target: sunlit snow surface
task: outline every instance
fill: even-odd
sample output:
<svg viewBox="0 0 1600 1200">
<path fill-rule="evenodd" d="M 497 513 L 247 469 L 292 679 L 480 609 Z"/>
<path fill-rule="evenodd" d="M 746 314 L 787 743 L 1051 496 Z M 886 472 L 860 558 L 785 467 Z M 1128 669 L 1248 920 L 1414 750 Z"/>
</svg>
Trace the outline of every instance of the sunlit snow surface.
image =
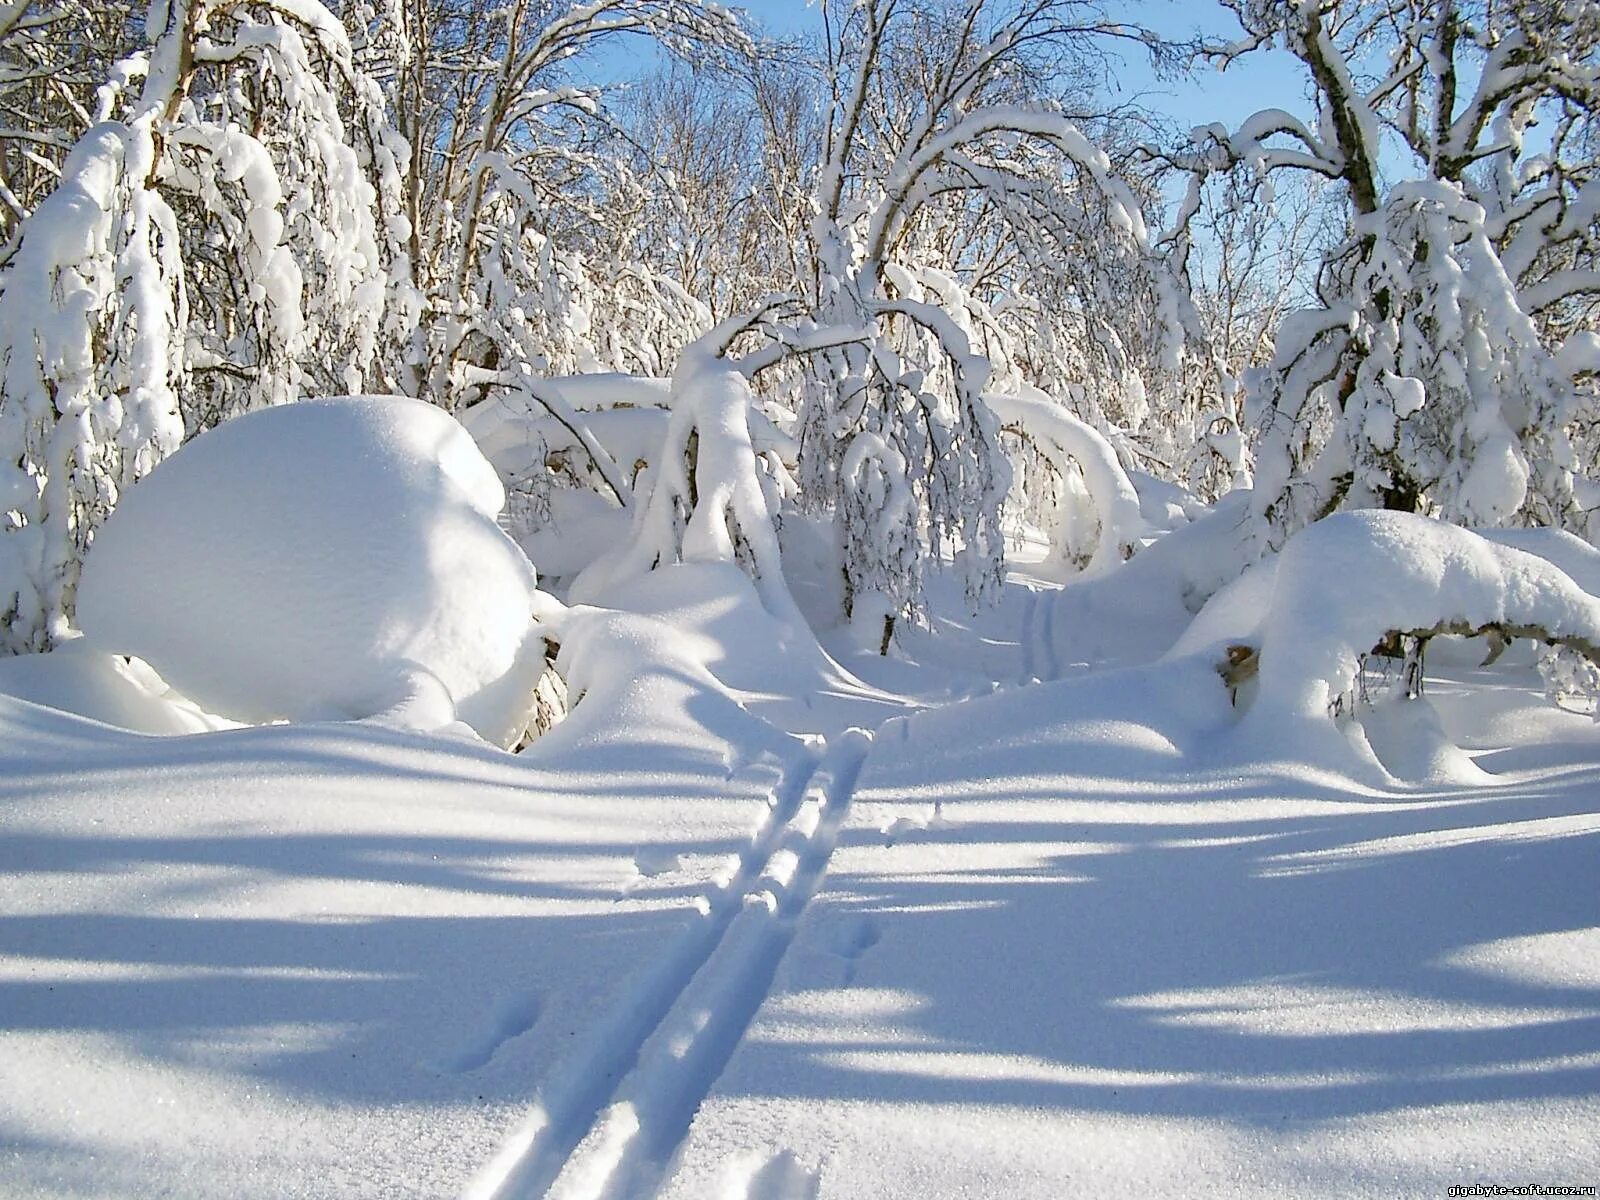
<svg viewBox="0 0 1600 1200">
<path fill-rule="evenodd" d="M 580 609 L 565 632 L 577 714 L 523 756 L 363 723 L 275 726 L 169 738 L 133 735 L 0 695 L 0 1195 L 332 1196 L 473 1195 L 814 1197 L 1436 1194 L 1460 1182 L 1594 1182 L 1600 1175 L 1600 885 L 1600 738 L 1588 720 L 1550 708 L 1527 672 L 1458 670 L 1431 685 L 1441 734 L 1468 754 L 1489 783 L 1358 784 L 1324 756 L 1314 770 L 1287 744 L 1264 761 L 1238 753 L 1227 694 L 1203 657 L 1093 674 L 1045 661 L 1039 592 L 1015 580 L 998 612 L 975 623 L 947 605 L 935 632 L 907 639 L 923 665 L 788 646 L 730 567 L 665 571 L 631 598 L 642 614 Z M 135 704 L 120 683 L 102 699 L 102 718 Z"/>
<path fill-rule="evenodd" d="M 1594 1180 L 1600 1164 L 1600 975 L 1594 966 L 1600 922 L 1597 738 L 1586 720 L 1554 712 L 1531 690 L 1495 693 L 1498 715 L 1473 711 L 1480 692 L 1440 697 L 1448 717 L 1517 734 L 1517 768 L 1488 788 L 1369 793 L 1284 762 L 1254 765 L 1228 760 L 1225 713 L 1196 713 L 1207 667 L 1191 664 L 1047 686 L 924 716 L 877 739 L 823 894 L 810 909 L 763 1011 L 697 1118 L 667 1194 L 679 1198 L 735 1193 L 775 1153 L 792 1152 L 824 1196 L 1427 1195 L 1472 1180 Z M 1536 767 L 1532 740 L 1545 740 L 1551 766 Z"/>
</svg>

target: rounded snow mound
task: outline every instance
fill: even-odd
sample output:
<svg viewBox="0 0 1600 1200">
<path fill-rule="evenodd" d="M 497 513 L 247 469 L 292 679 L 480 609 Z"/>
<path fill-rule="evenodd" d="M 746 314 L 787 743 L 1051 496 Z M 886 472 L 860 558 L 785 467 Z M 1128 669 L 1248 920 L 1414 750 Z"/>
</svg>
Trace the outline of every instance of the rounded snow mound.
<svg viewBox="0 0 1600 1200">
<path fill-rule="evenodd" d="M 545 657 L 534 619 L 536 574 L 525 556 L 494 522 L 505 497 L 496 473 L 453 417 L 421 401 L 390 397 L 351 397 L 301 402 L 237 417 L 187 444 L 128 492 L 96 537 L 84 566 L 77 602 L 78 623 L 96 647 L 145 659 L 171 685 L 210 712 L 248 722 L 370 716 L 387 712 L 421 728 L 460 719 L 492 743 L 510 745 L 525 727 Z"/>
<path fill-rule="evenodd" d="M 1258 708 L 1312 717 L 1326 714 L 1332 700 L 1353 685 L 1363 655 L 1389 631 L 1469 632 L 1492 625 L 1537 628 L 1547 636 L 1600 644 L 1600 600 L 1585 591 L 1553 562 L 1450 524 L 1422 516 L 1373 510 L 1338 513 L 1309 526 L 1290 541 L 1280 555 L 1262 631 Z"/>
</svg>

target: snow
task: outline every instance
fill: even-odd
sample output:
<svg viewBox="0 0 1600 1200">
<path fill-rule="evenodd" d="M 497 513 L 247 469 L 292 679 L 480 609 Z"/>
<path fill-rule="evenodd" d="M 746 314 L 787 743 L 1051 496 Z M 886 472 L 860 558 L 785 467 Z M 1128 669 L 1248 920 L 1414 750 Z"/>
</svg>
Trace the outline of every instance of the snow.
<svg viewBox="0 0 1600 1200">
<path fill-rule="evenodd" d="M 595 669 L 575 678 L 597 698 L 519 759 L 466 739 L 427 737 L 373 723 L 279 725 L 182 738 L 137 738 L 1 695 L 0 903 L 8 915 L 0 934 L 0 1129 L 8 1193 L 257 1196 L 456 1194 L 525 1118 L 531 1083 L 568 1061 L 596 1014 L 649 1001 L 656 951 L 678 939 L 692 948 L 707 927 L 692 899 L 767 811 L 768 791 L 812 759 L 804 745 L 745 714 L 658 618 L 572 613 L 562 628 L 569 652 Z"/>
<path fill-rule="evenodd" d="M 66 641 L 50 654 L 22 655 L 0 659 L 0 694 L 74 714 L 121 729 L 152 734 L 198 733 L 229 724 L 199 710 L 195 705 L 172 693 L 158 677 L 137 661 L 94 649 L 79 638 Z"/>
<path fill-rule="evenodd" d="M 157 738 L 70 716 L 156 732 L 150 717 L 180 704 L 153 678 L 83 641 L 0 668 L 0 1141 L 8 1186 L 28 1195 L 358 1196 L 363 1195 L 791 1197 L 1429 1194 L 1483 1173 L 1582 1180 L 1600 1166 L 1587 1131 L 1600 1117 L 1591 870 L 1600 729 L 1546 704 L 1526 665 L 1462 670 L 1430 681 L 1429 704 L 1397 700 L 1362 717 L 1377 776 L 1295 734 L 1264 756 L 1249 731 L 1273 694 L 1267 672 L 1277 649 L 1297 704 L 1328 662 L 1382 621 L 1430 619 L 1452 595 L 1472 621 L 1502 612 L 1576 624 L 1595 602 L 1553 564 L 1583 574 L 1593 552 L 1558 535 L 1502 534 L 1543 558 L 1418 518 L 1361 514 L 1324 521 L 1212 599 L 1170 654 L 1043 684 L 1011 685 L 1038 665 L 1037 615 L 1068 594 L 1014 573 L 1001 606 L 982 619 L 961 616 L 959 577 L 934 581 L 935 625 L 907 640 L 915 659 L 850 658 L 925 699 L 860 682 L 720 555 L 646 572 L 545 619 L 577 707 L 518 757 L 448 731 L 428 735 L 379 720 L 272 725 Z M 1191 576 L 1237 517 L 1219 511 L 1084 586 L 1103 586 L 1185 535 L 1146 580 Z M 1216 674 L 1215 645 L 1234 631 L 1262 635 L 1263 688 L 1239 709 Z M 480 518 L 495 500 L 493 472 L 462 452 L 429 485 Z M 209 433 L 133 490 L 126 506 L 232 427 L 272 441 L 270 412 Z M 312 420 L 392 400 L 308 405 Z M 1326 604 L 1333 578 L 1353 616 Z"/>
<path fill-rule="evenodd" d="M 1010 692 L 879 731 L 822 892 L 803 918 L 771 994 L 693 1122 L 664 1196 L 743 1195 L 733 1181 L 761 1170 L 801 1182 L 792 1194 L 831 1197 L 1138 1195 L 1426 1195 L 1483 1176 L 1591 1178 L 1598 1057 L 1584 1028 L 1597 1014 L 1585 959 L 1598 909 L 1585 880 L 1597 824 L 1583 790 L 1595 784 L 1592 729 L 1564 725 L 1590 749 L 1574 774 L 1507 778 L 1470 792 L 1442 788 L 1399 802 L 1302 768 L 1241 763 L 1228 750 L 1229 706 L 1207 663 L 1194 659 Z"/>
<path fill-rule="evenodd" d="M 1037 445 L 1059 474 L 1065 476 L 1073 463 L 1079 467 L 1096 511 L 1100 529 L 1094 552 L 1084 568 L 1086 573 L 1102 573 L 1129 556 L 1147 532 L 1139 495 L 1111 445 L 1098 432 L 1036 389 L 1026 388 L 1015 394 L 990 393 L 984 398 L 1007 428 L 1016 428 Z"/>
<path fill-rule="evenodd" d="M 1289 543 L 1280 557 L 1261 641 L 1261 688 L 1255 711 L 1275 722 L 1283 716 L 1320 717 L 1354 680 L 1360 658 L 1389 631 L 1424 631 L 1455 624 L 1471 631 L 1495 623 L 1542 627 L 1551 635 L 1600 641 L 1600 602 L 1547 560 L 1430 519 L 1392 512 L 1367 511 L 1336 514 L 1313 525 Z"/>
<path fill-rule="evenodd" d="M 1099 146 L 1055 96 L 1059 66 L 1105 38 L 1165 56 L 1147 30 L 1075 19 L 1097 5 L 972 3 L 962 21 L 889 0 L 830 7 L 821 108 L 784 82 L 755 96 L 674 78 L 613 113 L 589 50 L 640 33 L 696 67 L 755 53 L 739 14 L 700 0 L 466 7 L 435 28 L 397 0 L 154 0 L 143 23 L 83 15 L 96 6 L 0 4 L 9 153 L 0 194 L 0 1073 L 0 1194 L 26 1196 L 835 1200 L 888 1197 L 1440 1195 L 1462 1183 L 1587 1182 L 1600 1174 L 1600 889 L 1600 585 L 1593 407 L 1600 338 L 1582 327 L 1600 193 L 1579 103 L 1597 34 L 1591 6 L 1487 6 L 1471 24 L 1356 20 L 1356 3 L 1229 3 L 1242 43 L 1200 49 L 1220 65 L 1276 47 L 1307 76 L 1309 116 L 1268 106 L 1236 127 L 1198 123 L 1184 146 Z M 1175 229 L 1149 221 L 1167 190 L 1126 174 L 1140 162 L 1192 175 Z M 1454 112 L 1419 117 L 1460 78 L 1470 85 Z M 1334 185 L 1285 192 L 1280 169 Z"/>
<path fill-rule="evenodd" d="M 442 411 L 417 401 L 370 396 L 307 402 L 241 416 L 190 442 L 127 493 L 90 550 L 78 595 L 78 619 L 88 641 L 101 650 L 139 657 L 205 710 L 245 722 L 369 716 L 401 704 L 398 718 L 433 729 L 459 719 L 498 745 L 520 737 L 544 661 L 544 641 L 534 620 L 536 573 L 494 521 L 504 499 L 499 479 L 462 428 Z"/>
</svg>

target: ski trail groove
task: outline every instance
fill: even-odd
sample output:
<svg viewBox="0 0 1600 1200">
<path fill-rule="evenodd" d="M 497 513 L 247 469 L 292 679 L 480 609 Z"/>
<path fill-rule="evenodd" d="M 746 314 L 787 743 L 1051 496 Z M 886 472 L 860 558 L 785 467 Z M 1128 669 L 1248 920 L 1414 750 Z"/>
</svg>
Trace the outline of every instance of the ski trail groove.
<svg viewBox="0 0 1600 1200">
<path fill-rule="evenodd" d="M 639 1047 L 636 1062 L 590 1130 L 559 1170 L 547 1194 L 554 1200 L 618 1200 L 655 1194 L 688 1132 L 691 1122 L 745 1035 L 770 990 L 802 916 L 824 881 L 872 735 L 854 728 L 834 738 L 799 804 L 788 813 L 779 836 L 758 877 L 740 895 L 740 908 L 671 1007 Z"/>
<path fill-rule="evenodd" d="M 663 1165 L 652 1157 L 662 1146 L 673 1147 L 765 996 L 798 915 L 820 884 L 871 735 L 852 729 L 834 740 L 822 755 L 811 749 L 779 779 L 767 817 L 740 855 L 740 866 L 730 882 L 709 887 L 703 895 L 705 917 L 680 935 L 626 996 L 585 1034 L 575 1052 L 545 1080 L 529 1117 L 465 1191 L 466 1200 L 515 1200 L 546 1195 L 611 1195 L 642 1167 Z M 759 993 L 749 996 L 737 980 L 759 980 Z"/>
<path fill-rule="evenodd" d="M 1032 628 L 1030 658 L 1030 668 L 1039 680 L 1047 682 L 1058 678 L 1059 670 L 1053 638 L 1054 618 L 1059 591 L 1052 589 L 1038 595 L 1030 615 Z"/>
<path fill-rule="evenodd" d="M 1039 601 L 1039 590 L 1031 585 L 1025 585 L 1026 597 L 1024 610 L 1019 624 L 1018 643 L 1020 663 L 1020 671 L 1018 683 L 1026 685 L 1034 680 L 1034 628 L 1035 616 Z"/>
</svg>

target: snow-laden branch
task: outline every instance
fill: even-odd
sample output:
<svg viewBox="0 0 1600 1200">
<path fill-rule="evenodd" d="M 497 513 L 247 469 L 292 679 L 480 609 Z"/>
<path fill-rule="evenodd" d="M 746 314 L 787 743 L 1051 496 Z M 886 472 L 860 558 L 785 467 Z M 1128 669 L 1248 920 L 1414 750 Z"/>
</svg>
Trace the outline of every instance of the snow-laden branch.
<svg viewBox="0 0 1600 1200">
<path fill-rule="evenodd" d="M 864 240 L 867 261 L 878 262 L 907 219 L 907 201 L 924 174 L 954 151 L 996 134 L 1012 134 L 1036 137 L 1052 146 L 1083 171 L 1106 196 L 1112 228 L 1143 245 L 1148 237 L 1141 209 L 1126 184 L 1112 175 L 1108 156 L 1086 138 L 1073 122 L 1056 112 L 1019 106 L 991 106 L 970 114 L 935 135 L 889 168 L 884 185 L 884 197 L 873 212 Z"/>
<path fill-rule="evenodd" d="M 751 435 L 749 414 L 754 400 L 744 375 L 721 355 L 737 336 L 757 322 L 766 309 L 758 309 L 730 319 L 685 349 L 673 374 L 670 394 L 671 416 L 666 439 L 650 477 L 647 494 L 638 506 L 627 542 L 597 559 L 573 583 L 570 594 L 575 603 L 592 602 L 631 577 L 676 561 L 739 563 L 751 576 L 768 612 L 799 629 L 804 624 L 783 575 L 774 517 L 775 509 Z"/>
<path fill-rule="evenodd" d="M 1600 648 L 1600 603 L 1546 559 L 1494 542 L 1458 527 L 1408 514 L 1367 511 L 1341 514 L 1318 523 L 1289 542 L 1279 560 L 1271 605 L 1262 629 L 1259 672 L 1261 686 L 1249 720 L 1269 725 L 1287 718 L 1325 719 L 1333 702 L 1352 687 L 1363 659 L 1388 631 L 1469 632 L 1491 626 L 1539 628 L 1548 638 Z"/>
<path fill-rule="evenodd" d="M 1098 575 L 1131 556 L 1148 532 L 1137 492 L 1111 445 L 1101 434 L 1043 393 L 1030 391 L 1013 393 L 986 392 L 985 400 L 1001 421 L 1003 428 L 1033 443 L 1063 478 L 1076 466 L 1081 471 L 1101 528 L 1094 551 L 1084 570 Z"/>
</svg>

